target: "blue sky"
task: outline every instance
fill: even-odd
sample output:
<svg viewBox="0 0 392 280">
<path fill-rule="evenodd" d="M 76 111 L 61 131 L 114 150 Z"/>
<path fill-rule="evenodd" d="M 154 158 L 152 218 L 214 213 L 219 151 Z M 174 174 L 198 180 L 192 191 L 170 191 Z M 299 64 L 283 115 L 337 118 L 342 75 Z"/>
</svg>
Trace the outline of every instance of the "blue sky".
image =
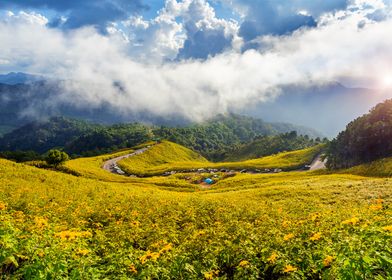
<svg viewBox="0 0 392 280">
<path fill-rule="evenodd" d="M 349 4 L 348 0 L 332 0 L 328 1 L 320 0 L 298 0 L 294 1 L 284 0 L 196 0 L 192 1 L 188 0 L 179 1 L 171 0 L 166 1 L 142 0 L 104 0 L 100 1 L 92 0 L 77 1 L 73 0 L 60 0 L 56 1 L 44 0 L 3 0 L 0 6 L 2 10 L 9 10 L 15 13 L 22 11 L 35 12 L 45 16 L 48 20 L 47 25 L 52 28 L 59 28 L 64 30 L 75 29 L 87 26 L 94 26 L 101 34 L 106 34 L 108 26 L 115 24 L 120 27 L 121 31 L 127 32 L 130 30 L 124 30 L 122 23 L 133 17 L 140 17 L 145 21 L 152 21 L 168 6 L 183 5 L 181 12 L 173 16 L 175 21 L 183 25 L 184 35 L 188 40 L 182 41 L 182 47 L 178 51 L 177 59 L 192 58 L 199 58 L 204 59 L 211 55 L 217 55 L 231 46 L 235 37 L 239 36 L 244 42 L 244 49 L 252 48 L 259 45 L 251 41 L 262 35 L 282 35 L 290 33 L 304 27 L 317 27 L 318 18 L 322 13 L 335 12 L 341 10 L 346 10 Z M 196 19 L 200 20 L 202 16 L 211 23 L 214 19 L 216 23 L 208 24 L 208 28 L 196 26 Z M 228 30 L 227 26 L 231 20 L 235 20 L 238 30 Z M 214 13 L 214 17 L 208 17 L 208 9 Z M 141 43 L 144 38 L 137 38 Z M 190 7 L 187 12 L 185 6 Z"/>
<path fill-rule="evenodd" d="M 259 39 L 263 36 L 271 35 L 276 36 L 289 35 L 298 30 L 316 28 L 320 25 L 323 15 L 348 12 L 353 9 L 363 10 L 367 9 L 372 11 L 367 18 L 383 20 L 389 0 L 373 0 L 369 1 L 355 0 L 294 0 L 168 0 L 164 1 L 152 0 L 86 0 L 82 1 L 72 0 L 60 0 L 56 1 L 46 0 L 3 0 L 0 4 L 0 11 L 11 11 L 16 14 L 23 12 L 40 14 L 47 19 L 47 26 L 54 29 L 73 30 L 89 26 L 94 28 L 100 33 L 106 35 L 111 31 L 117 31 L 123 34 L 135 46 L 143 45 L 144 49 L 149 49 L 150 36 L 157 36 L 157 32 L 162 36 L 167 36 L 166 32 L 172 36 L 170 45 L 174 48 L 160 55 L 162 60 L 203 59 L 216 55 L 236 47 L 243 51 L 264 48 Z M 159 15 L 166 14 L 164 21 Z M 151 29 L 155 29 L 155 33 L 151 33 Z"/>
<path fill-rule="evenodd" d="M 321 84 L 333 81 L 341 82 L 346 86 L 360 86 L 382 88 L 392 85 L 392 37 L 392 13 L 390 0 L 176 0 L 157 1 L 136 0 L 1 0 L 0 5 L 0 73 L 19 71 L 63 79 L 64 100 L 96 106 L 109 103 L 122 112 L 152 112 L 156 114 L 165 115 L 175 112 L 188 118 L 198 120 L 236 109 L 243 109 L 251 103 L 266 102 L 279 96 L 282 86 L 293 84 Z"/>
</svg>

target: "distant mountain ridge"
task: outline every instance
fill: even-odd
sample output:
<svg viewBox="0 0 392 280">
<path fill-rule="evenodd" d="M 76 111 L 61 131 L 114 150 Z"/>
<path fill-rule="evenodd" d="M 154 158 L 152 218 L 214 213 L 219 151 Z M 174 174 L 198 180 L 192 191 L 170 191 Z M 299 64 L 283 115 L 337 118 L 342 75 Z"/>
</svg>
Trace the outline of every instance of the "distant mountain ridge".
<svg viewBox="0 0 392 280">
<path fill-rule="evenodd" d="M 4 84 L 13 85 L 28 83 L 40 81 L 44 80 L 43 76 L 33 75 L 29 74 L 20 72 L 9 72 L 11 73 L 4 74 L 0 74 L 0 83 Z"/>
<path fill-rule="evenodd" d="M 58 81 L 36 81 L 25 84 L 0 84 L 0 135 L 10 132 L 14 129 L 18 128 L 33 121 L 46 120 L 53 116 L 63 116 L 67 118 L 86 120 L 90 122 L 108 125 L 119 123 L 123 123 L 138 122 L 147 124 L 169 126 L 181 126 L 183 127 L 193 125 L 193 123 L 174 112 L 171 116 L 163 117 L 149 113 L 127 114 L 121 114 L 114 108 L 109 105 L 104 105 L 92 108 L 88 104 L 80 105 L 72 104 L 71 100 L 65 100 L 61 93 L 61 89 Z M 300 134 L 307 134 L 312 137 L 322 136 L 316 130 L 301 126 L 293 125 L 288 122 L 284 123 L 275 123 L 274 126 L 277 133 L 295 130 Z"/>
<path fill-rule="evenodd" d="M 267 123 L 262 120 L 233 114 L 220 115 L 209 121 L 199 124 L 181 127 L 173 127 L 146 125 L 138 123 L 118 124 L 109 126 L 91 123 L 81 120 L 70 119 L 62 117 L 53 117 L 46 121 L 34 121 L 4 135 L 0 140 L 0 151 L 15 151 L 20 150 L 27 151 L 31 150 L 39 153 L 43 153 L 53 148 L 61 148 L 71 154 L 80 155 L 93 155 L 131 147 L 150 140 L 159 139 L 166 139 L 185 146 L 201 153 L 210 159 L 219 160 L 226 151 L 234 146 L 251 141 L 257 137 L 265 135 L 275 135 L 291 131 L 296 129 L 295 125 Z M 309 133 L 313 138 L 319 135 L 316 131 L 299 128 L 300 133 Z"/>
<path fill-rule="evenodd" d="M 81 104 L 74 104 L 72 100 L 68 100 L 62 91 L 61 80 L 46 80 L 41 77 L 22 73 L 11 73 L 6 75 L 0 75 L 6 83 L 0 83 L 0 135 L 35 120 L 47 119 L 53 116 L 62 116 L 104 124 L 139 122 L 157 125 L 172 126 L 188 126 L 193 124 L 181 115 L 173 111 L 171 115 L 163 116 L 155 115 L 150 112 L 134 113 L 130 112 L 120 113 L 116 108 L 109 104 L 93 105 L 87 103 Z M 348 121 L 366 112 L 374 105 L 388 98 L 389 93 L 365 88 L 347 88 L 336 82 L 309 85 L 303 84 L 284 85 L 280 88 L 281 93 L 274 98 L 248 106 L 243 110 L 233 111 L 236 113 L 262 119 L 268 122 L 279 123 L 284 127 L 288 124 L 295 124 L 295 129 L 301 134 L 310 134 L 300 131 L 300 126 L 307 131 L 307 127 L 315 128 L 327 136 L 336 136 L 339 131 L 343 130 Z"/>
</svg>

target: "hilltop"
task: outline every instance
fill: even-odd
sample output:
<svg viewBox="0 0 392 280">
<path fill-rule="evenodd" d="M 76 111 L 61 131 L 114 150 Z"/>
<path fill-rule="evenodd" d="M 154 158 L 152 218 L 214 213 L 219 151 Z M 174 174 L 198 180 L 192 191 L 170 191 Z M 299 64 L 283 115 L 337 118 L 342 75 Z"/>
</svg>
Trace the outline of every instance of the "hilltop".
<svg viewBox="0 0 392 280">
<path fill-rule="evenodd" d="M 286 171 L 300 169 L 304 168 L 304 166 L 310 164 L 315 157 L 322 151 L 324 145 L 319 145 L 309 148 L 301 150 L 283 153 L 261 158 L 249 160 L 233 162 L 222 162 L 216 163 L 210 162 L 191 151 L 176 144 L 165 141 L 154 146 L 142 154 L 120 161 L 119 166 L 129 174 L 133 174 L 145 176 L 161 175 L 170 171 L 177 171 L 180 173 L 185 170 L 206 169 L 231 169 L 239 171 L 249 169 L 253 170 L 276 169 L 281 169 Z"/>
</svg>

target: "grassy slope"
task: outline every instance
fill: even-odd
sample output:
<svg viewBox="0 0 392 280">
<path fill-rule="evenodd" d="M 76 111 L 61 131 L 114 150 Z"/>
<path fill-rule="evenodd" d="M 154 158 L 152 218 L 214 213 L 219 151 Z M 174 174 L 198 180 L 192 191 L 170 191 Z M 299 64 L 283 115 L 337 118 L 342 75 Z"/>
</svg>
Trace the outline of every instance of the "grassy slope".
<svg viewBox="0 0 392 280">
<path fill-rule="evenodd" d="M 216 189 L 205 192 L 187 193 L 163 191 L 144 183 L 146 179 L 141 179 L 140 183 L 113 183 L 78 177 L 0 160 L 0 246 L 0 274 L 21 278 L 125 278 L 145 278 L 202 279 L 212 274 L 225 278 L 246 279 L 282 277 L 301 278 L 372 278 L 378 274 L 382 278 L 391 277 L 392 265 L 388 260 L 392 253 L 390 236 L 384 227 L 391 225 L 392 213 L 392 179 L 368 178 L 345 174 L 316 176 L 309 172 L 259 175 L 239 175 L 217 184 Z M 284 273 L 289 265 L 295 267 L 297 271 Z M 314 234 L 319 232 L 321 237 L 311 241 Z M 331 262 L 326 267 L 325 260 L 331 255 Z M 271 260 L 271 255 L 276 255 L 276 259 Z"/>
<path fill-rule="evenodd" d="M 75 172 L 81 176 L 89 178 L 100 179 L 107 181 L 118 182 L 124 182 L 124 179 L 128 179 L 125 177 L 116 175 L 106 171 L 102 169 L 104 162 L 110 159 L 131 153 L 135 150 L 126 150 L 120 152 L 93 157 L 81 158 L 71 160 L 66 162 L 64 166 L 71 171 Z"/>
<path fill-rule="evenodd" d="M 266 156 L 280 152 L 285 152 L 303 149 L 313 146 L 314 144 L 309 141 L 305 139 L 301 136 L 289 138 L 288 136 L 279 135 L 277 136 L 267 136 L 260 139 L 255 140 L 249 143 L 245 144 L 241 146 L 237 149 L 233 151 L 225 157 L 225 161 L 243 161 L 249 159 L 254 159 Z"/>
<path fill-rule="evenodd" d="M 330 174 L 349 174 L 361 176 L 372 177 L 392 177 L 392 157 L 388 158 L 380 159 L 372 162 L 355 166 L 347 169 L 333 170 L 321 170 L 315 171 L 315 174 L 323 175 Z"/>
<path fill-rule="evenodd" d="M 102 169 L 102 166 L 105 161 L 116 157 L 131 153 L 137 149 L 143 148 L 145 146 L 153 144 L 151 143 L 146 143 L 146 144 L 134 147 L 134 149 L 121 151 L 116 153 L 93 157 L 80 158 L 68 161 L 64 165 L 65 170 L 82 177 L 108 182 L 127 183 L 145 183 L 164 189 L 175 189 L 185 191 L 193 191 L 198 189 L 198 187 L 183 180 L 180 180 L 174 177 L 168 178 L 157 177 L 151 178 L 145 178 L 145 179 L 122 176 L 108 172 Z"/>
<path fill-rule="evenodd" d="M 193 152 L 179 145 L 166 141 L 153 147 L 143 154 L 120 161 L 119 165 L 122 169 L 130 174 L 143 175 L 158 175 L 167 171 L 178 170 L 187 170 L 195 168 L 227 168 L 239 170 L 242 169 L 249 169 L 280 168 L 284 170 L 293 170 L 298 169 L 311 162 L 315 156 L 320 152 L 323 147 L 322 145 L 315 146 L 307 149 L 290 152 L 282 153 L 257 159 L 250 160 L 239 162 L 229 162 L 215 163 L 209 162 L 199 156 Z"/>
<path fill-rule="evenodd" d="M 369 163 L 356 166 L 342 171 L 342 173 L 346 173 L 359 175 L 363 176 L 384 177 L 391 177 L 392 175 L 392 158 L 385 158 L 383 159 L 377 160 Z"/>
</svg>

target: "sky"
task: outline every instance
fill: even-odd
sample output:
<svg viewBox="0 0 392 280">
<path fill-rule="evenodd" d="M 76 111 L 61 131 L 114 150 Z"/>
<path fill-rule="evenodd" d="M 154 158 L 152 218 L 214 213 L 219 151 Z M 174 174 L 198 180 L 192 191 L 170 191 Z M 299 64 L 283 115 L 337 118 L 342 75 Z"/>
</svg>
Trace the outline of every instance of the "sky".
<svg viewBox="0 0 392 280">
<path fill-rule="evenodd" d="M 304 84 L 319 84 L 335 81 L 349 87 L 387 88 L 392 86 L 392 0 L 165 0 L 83 0 L 1 0 L 0 5 L 0 73 L 15 71 L 37 74 L 60 80 L 63 91 L 61 98 L 69 103 L 84 104 L 93 107 L 109 104 L 125 115 L 130 112 L 148 112 L 164 116 L 178 114 L 188 119 L 198 121 L 233 110 L 242 110 L 252 103 L 269 101 L 279 96 L 282 86 Z"/>
</svg>

